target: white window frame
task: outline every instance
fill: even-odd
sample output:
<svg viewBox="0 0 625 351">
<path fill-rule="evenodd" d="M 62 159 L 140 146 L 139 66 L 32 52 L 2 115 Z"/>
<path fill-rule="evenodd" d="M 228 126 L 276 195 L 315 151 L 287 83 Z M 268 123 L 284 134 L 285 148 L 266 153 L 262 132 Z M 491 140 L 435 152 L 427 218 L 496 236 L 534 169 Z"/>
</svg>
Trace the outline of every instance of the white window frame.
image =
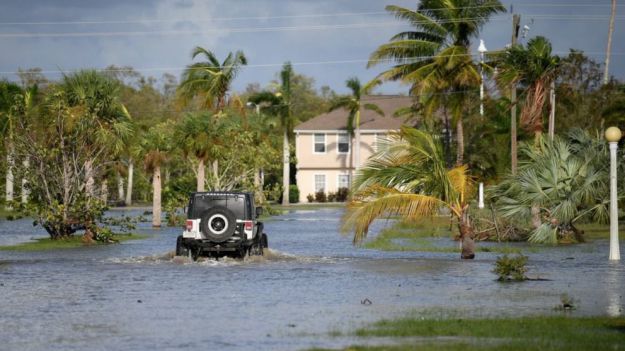
<svg viewBox="0 0 625 351">
<path fill-rule="evenodd" d="M 342 188 L 341 183 L 341 177 L 347 177 L 347 184 L 346 188 L 349 188 L 351 185 L 351 178 L 350 174 L 338 174 L 337 177 L 337 189 L 336 189 L 338 192 L 338 189 Z"/>
<path fill-rule="evenodd" d="M 313 189 L 315 194 L 321 190 L 319 189 L 317 189 L 317 176 L 323 177 L 323 185 L 324 185 L 322 189 L 324 193 L 328 191 L 327 186 L 327 178 L 326 174 L 314 174 L 313 177 Z"/>
<path fill-rule="evenodd" d="M 312 139 L 313 143 L 312 144 L 313 154 L 326 154 L 327 152 L 328 147 L 327 146 L 327 134 L 325 133 L 313 133 L 312 135 Z M 316 151 L 315 145 L 317 144 L 315 137 L 317 135 L 322 135 L 323 137 L 324 152 L 320 152 Z"/>
<path fill-rule="evenodd" d="M 340 154 L 349 154 L 351 151 L 351 145 L 349 133 L 345 132 L 346 133 L 338 133 L 336 134 L 337 146 L 337 153 Z M 340 140 L 341 136 L 346 136 L 347 138 L 347 145 L 348 151 L 346 152 L 341 152 L 340 149 Z"/>
</svg>

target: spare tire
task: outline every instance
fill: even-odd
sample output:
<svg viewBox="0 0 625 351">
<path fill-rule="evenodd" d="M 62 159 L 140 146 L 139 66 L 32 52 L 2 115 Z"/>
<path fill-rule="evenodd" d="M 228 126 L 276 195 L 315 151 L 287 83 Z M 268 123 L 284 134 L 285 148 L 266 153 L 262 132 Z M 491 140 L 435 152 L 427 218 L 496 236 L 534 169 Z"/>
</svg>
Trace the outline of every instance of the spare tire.
<svg viewBox="0 0 625 351">
<path fill-rule="evenodd" d="M 236 227 L 236 219 L 234 213 L 225 207 L 220 206 L 216 206 L 203 213 L 201 217 L 200 228 L 201 232 L 211 241 L 219 243 L 226 241 L 234 234 Z"/>
</svg>

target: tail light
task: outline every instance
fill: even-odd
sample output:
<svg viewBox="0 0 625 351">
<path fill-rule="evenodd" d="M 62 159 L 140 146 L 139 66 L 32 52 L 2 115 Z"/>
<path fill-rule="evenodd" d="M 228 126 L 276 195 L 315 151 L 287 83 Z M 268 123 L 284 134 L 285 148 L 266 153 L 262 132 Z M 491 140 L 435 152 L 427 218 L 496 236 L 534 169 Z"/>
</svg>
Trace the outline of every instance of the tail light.
<svg viewBox="0 0 625 351">
<path fill-rule="evenodd" d="M 253 226 L 253 222 L 251 221 L 244 221 L 244 228 L 247 232 L 248 231 L 252 230 Z"/>
<path fill-rule="evenodd" d="M 187 220 L 186 223 L 186 230 L 188 231 L 192 231 L 193 227 L 193 221 L 191 220 Z"/>
</svg>

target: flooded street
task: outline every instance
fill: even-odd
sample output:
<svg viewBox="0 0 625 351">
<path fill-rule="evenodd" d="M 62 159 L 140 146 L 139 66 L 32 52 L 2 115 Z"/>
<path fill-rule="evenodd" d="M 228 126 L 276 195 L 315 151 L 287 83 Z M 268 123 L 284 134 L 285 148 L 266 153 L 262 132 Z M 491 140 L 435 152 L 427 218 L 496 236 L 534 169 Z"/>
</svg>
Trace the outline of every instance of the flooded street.
<svg viewBox="0 0 625 351">
<path fill-rule="evenodd" d="M 233 260 L 190 262 L 171 258 L 179 228 L 152 229 L 148 223 L 141 223 L 136 232 L 150 234 L 150 238 L 110 246 L 43 252 L 0 252 L 0 349 L 13 350 L 294 350 L 316 346 L 335 347 L 350 345 L 355 339 L 328 336 L 331 331 L 348 332 L 366 323 L 411 312 L 434 314 L 458 313 L 479 316 L 551 314 L 565 292 L 577 303 L 573 315 L 625 315 L 625 269 L 623 263 L 609 263 L 607 239 L 581 245 L 523 250 L 529 257 L 529 276 L 549 280 L 499 284 L 491 272 L 498 253 L 479 253 L 475 261 L 461 261 L 457 253 L 383 252 L 352 247 L 351 239 L 337 233 L 341 209 L 293 210 L 264 222 L 271 250 L 266 257 L 239 261 Z M 25 219 L 12 222 L 0 221 L 0 245 L 12 244 L 45 234 Z M 371 231 L 375 233 L 386 223 L 378 222 Z M 446 245 L 456 245 L 446 239 Z"/>
</svg>

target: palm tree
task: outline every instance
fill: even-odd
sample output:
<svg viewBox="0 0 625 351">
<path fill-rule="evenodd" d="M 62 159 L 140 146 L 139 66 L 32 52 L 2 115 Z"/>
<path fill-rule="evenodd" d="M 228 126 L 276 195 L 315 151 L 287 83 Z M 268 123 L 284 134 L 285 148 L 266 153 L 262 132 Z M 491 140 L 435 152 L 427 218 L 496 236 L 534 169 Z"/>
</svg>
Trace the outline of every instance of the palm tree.
<svg viewBox="0 0 625 351">
<path fill-rule="evenodd" d="M 4 136 L 7 161 L 6 180 L 6 190 L 5 197 L 7 209 L 10 207 L 9 203 L 13 201 L 14 187 L 13 179 L 14 163 L 14 144 L 13 146 L 14 130 L 15 108 L 17 100 L 21 96 L 23 92 L 19 85 L 5 81 L 0 81 L 0 120 L 2 131 Z"/>
<path fill-rule="evenodd" d="M 195 63 L 188 66 L 183 73 L 181 83 L 179 87 L 179 94 L 183 99 L 188 100 L 199 97 L 203 106 L 214 109 L 217 112 L 223 110 L 227 104 L 226 97 L 232 83 L 238 74 L 242 66 L 247 64 L 247 59 L 241 50 L 234 53 L 229 53 L 225 60 L 221 64 L 217 59 L 213 52 L 198 46 L 192 51 L 192 60 L 199 56 L 203 56 L 207 61 Z"/>
<path fill-rule="evenodd" d="M 351 96 L 342 96 L 333 101 L 330 108 L 331 111 L 341 108 L 347 110 L 348 116 L 346 128 L 350 136 L 350 151 L 353 150 L 350 154 L 350 169 L 352 168 L 354 156 L 356 161 L 354 166 L 357 170 L 360 166 L 360 121 L 361 107 L 367 110 L 371 110 L 381 116 L 384 116 L 384 112 L 376 105 L 372 103 L 362 103 L 361 99 L 363 95 L 369 94 L 373 87 L 378 85 L 382 82 L 376 79 L 363 87 L 358 78 L 353 77 L 346 80 L 346 85 L 351 91 Z M 356 148 L 353 148 L 354 140 L 355 137 Z M 350 179 L 353 177 L 350 174 Z"/>
<path fill-rule="evenodd" d="M 607 148 L 604 140 L 591 137 L 588 133 L 578 129 L 572 129 L 564 139 L 557 136 L 552 140 L 542 137 L 537 144 L 526 145 L 520 149 L 524 158 L 516 175 L 512 175 L 494 189 L 491 198 L 497 199 L 498 212 L 506 217 L 518 220 L 522 223 L 531 221 L 533 229 L 530 233 L 529 241 L 539 243 L 556 243 L 560 240 L 568 241 L 573 240 L 580 242 L 584 241 L 583 232 L 576 228 L 576 224 L 585 221 L 606 221 L 608 217 L 609 191 L 609 165 Z M 536 217 L 533 212 L 534 208 L 539 209 L 538 223 L 533 223 Z"/>
<path fill-rule="evenodd" d="M 93 130 L 90 142 L 94 144 L 100 143 L 109 144 L 115 149 L 110 151 L 119 152 L 122 147 L 124 139 L 130 135 L 129 114 L 119 100 L 120 83 L 94 70 L 84 70 L 63 77 L 61 85 L 70 107 L 76 108 L 83 122 L 91 121 Z M 85 166 L 87 173 L 85 188 L 88 194 L 93 198 L 95 191 L 94 186 L 95 166 L 92 160 L 88 160 Z"/>
<path fill-rule="evenodd" d="M 146 170 L 152 174 L 153 198 L 153 214 L 152 225 L 155 227 L 161 227 L 161 192 L 162 188 L 161 175 L 161 167 L 167 160 L 172 147 L 170 134 L 173 129 L 173 125 L 169 122 L 166 122 L 156 125 L 149 129 L 142 141 L 142 148 L 144 156 L 144 165 Z"/>
<path fill-rule="evenodd" d="M 419 97 L 422 103 L 430 106 L 425 112 L 433 113 L 449 106 L 456 122 L 457 136 L 457 166 L 463 163 L 464 146 L 462 118 L 467 112 L 469 92 L 479 86 L 480 76 L 471 58 L 470 49 L 471 39 L 479 34 L 479 31 L 492 15 L 506 10 L 498 0 L 422 0 L 416 11 L 391 4 L 385 8 L 397 18 L 408 22 L 417 30 L 401 32 L 392 37 L 388 43 L 382 45 L 370 55 L 368 68 L 383 62 L 391 61 L 397 64 L 380 74 L 378 78 L 385 81 L 400 81 L 411 85 L 410 94 Z"/>
<path fill-rule="evenodd" d="M 362 241 L 366 236 L 371 224 L 375 219 L 386 216 L 398 215 L 405 219 L 415 221 L 425 217 L 435 215 L 442 206 L 448 208 L 457 221 L 462 243 L 461 259 L 470 259 L 474 257 L 474 233 L 468 211 L 470 197 L 473 187 L 466 166 L 459 166 L 451 169 L 447 169 L 442 146 L 439 140 L 426 132 L 403 126 L 399 133 L 392 136 L 389 146 L 369 159 L 356 178 L 352 188 L 352 199 L 343 218 L 343 231 L 354 230 L 354 243 Z"/>
<path fill-rule="evenodd" d="M 228 138 L 227 134 L 229 126 L 225 123 L 224 119 L 216 115 L 204 113 L 197 113 L 186 115 L 177 127 L 175 132 L 176 140 L 180 140 L 182 143 L 181 147 L 185 156 L 191 154 L 198 160 L 196 183 L 196 188 L 198 192 L 204 191 L 206 180 L 205 171 L 207 162 L 211 161 L 215 162 L 224 144 L 223 140 Z M 217 176 L 213 173 L 213 177 Z"/>
<path fill-rule="evenodd" d="M 534 134 L 537 143 L 540 139 L 543 129 L 543 109 L 549 95 L 550 87 L 557 77 L 560 65 L 560 60 L 558 56 L 553 56 L 551 43 L 545 37 L 539 36 L 529 40 L 526 47 L 515 45 L 502 52 L 493 54 L 493 65 L 498 69 L 495 79 L 503 89 L 508 89 L 512 86 L 520 85 L 523 90 L 524 102 L 521 112 L 520 121 L 521 126 Z"/>
<path fill-rule="evenodd" d="M 292 114 L 291 97 L 291 82 L 293 75 L 292 63 L 288 62 L 283 65 L 283 68 L 280 73 L 280 85 L 279 90 L 275 93 L 267 91 L 261 92 L 250 97 L 249 101 L 258 105 L 265 104 L 264 109 L 277 114 L 280 119 L 280 125 L 283 136 L 283 153 L 282 157 L 283 163 L 283 181 L 282 204 L 287 206 L 289 203 L 290 170 L 290 151 L 289 136 L 292 132 L 296 120 Z"/>
</svg>

